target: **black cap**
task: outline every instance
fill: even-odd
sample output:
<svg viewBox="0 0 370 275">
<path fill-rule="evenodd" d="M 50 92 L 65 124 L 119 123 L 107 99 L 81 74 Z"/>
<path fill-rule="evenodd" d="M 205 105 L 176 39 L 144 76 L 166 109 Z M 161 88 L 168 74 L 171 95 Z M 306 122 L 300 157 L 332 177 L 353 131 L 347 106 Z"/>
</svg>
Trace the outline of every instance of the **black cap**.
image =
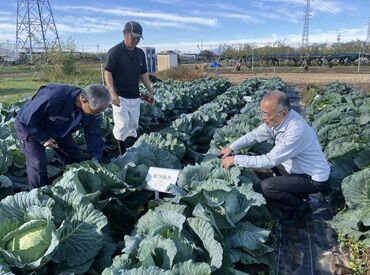
<svg viewBox="0 0 370 275">
<path fill-rule="evenodd" d="M 130 21 L 125 24 L 124 31 L 130 32 L 133 36 L 139 37 L 143 38 L 142 33 L 143 35 L 143 30 L 141 25 L 138 22 L 134 21 Z"/>
</svg>

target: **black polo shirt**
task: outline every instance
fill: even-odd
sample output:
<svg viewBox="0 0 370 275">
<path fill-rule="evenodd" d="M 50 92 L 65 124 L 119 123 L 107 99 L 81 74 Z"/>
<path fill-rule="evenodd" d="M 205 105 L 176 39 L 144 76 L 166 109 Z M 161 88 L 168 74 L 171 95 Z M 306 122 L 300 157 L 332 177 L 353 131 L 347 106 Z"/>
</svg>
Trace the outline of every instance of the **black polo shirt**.
<svg viewBox="0 0 370 275">
<path fill-rule="evenodd" d="M 123 42 L 121 42 L 109 50 L 107 55 L 107 59 L 105 65 L 105 70 L 112 73 L 114 86 L 115 90 L 119 96 L 126 98 L 140 98 L 139 85 L 140 75 L 147 73 L 147 69 L 144 52 L 140 49 L 136 47 L 131 51 L 127 48 Z"/>
</svg>

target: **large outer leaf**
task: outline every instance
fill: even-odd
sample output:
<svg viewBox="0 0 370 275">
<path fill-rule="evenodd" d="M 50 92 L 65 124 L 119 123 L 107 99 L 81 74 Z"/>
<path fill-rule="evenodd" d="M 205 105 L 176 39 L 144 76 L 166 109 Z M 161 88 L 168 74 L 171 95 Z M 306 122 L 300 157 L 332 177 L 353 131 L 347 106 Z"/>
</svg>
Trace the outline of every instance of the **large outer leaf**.
<svg viewBox="0 0 370 275">
<path fill-rule="evenodd" d="M 190 226 L 199 237 L 203 244 L 203 245 L 208 252 L 210 257 L 210 264 L 213 269 L 217 269 L 221 267 L 222 263 L 223 255 L 223 250 L 221 244 L 215 240 L 215 234 L 211 224 L 208 222 L 199 218 L 188 218 L 187 220 Z"/>
<path fill-rule="evenodd" d="M 180 232 L 186 219 L 184 215 L 180 214 L 175 211 L 169 210 L 156 209 L 154 210 L 150 210 L 143 216 L 139 219 L 137 226 L 137 233 L 144 236 L 151 235 L 156 232 L 162 228 L 177 228 Z"/>
<path fill-rule="evenodd" d="M 124 238 L 125 247 L 124 248 L 122 251 L 128 254 L 136 254 L 136 252 L 139 247 L 139 245 L 143 239 L 143 237 L 137 234 L 133 236 L 131 236 L 125 235 Z"/>
<path fill-rule="evenodd" d="M 3 275 L 14 275 L 14 273 L 12 273 L 9 267 L 10 266 L 4 265 L 0 263 L 0 274 Z"/>
<path fill-rule="evenodd" d="M 62 209 L 64 209 L 65 219 L 57 231 L 60 236 L 60 244 L 56 253 L 53 258 L 54 261 L 58 263 L 65 262 L 71 267 L 80 265 L 88 261 L 96 256 L 103 245 L 103 235 L 102 230 L 105 225 L 107 225 L 107 220 L 101 211 L 94 209 L 94 206 L 85 198 L 80 194 L 76 192 L 66 192 L 62 190 L 54 189 L 54 198 Z"/>
<path fill-rule="evenodd" d="M 359 240 L 366 242 L 370 242 L 370 230 L 368 230 L 370 223 L 370 207 L 360 207 L 355 210 L 343 210 L 338 213 L 334 218 L 332 222 L 333 228 L 338 232 L 342 234 L 347 235 L 354 239 Z M 366 227 L 362 226 L 365 225 Z"/>
<path fill-rule="evenodd" d="M 188 261 L 176 264 L 174 266 L 171 271 L 172 271 L 172 274 L 177 275 L 191 274 L 202 275 L 207 275 L 211 274 L 211 270 L 210 266 L 206 263 L 196 263 L 191 260 Z"/>
<path fill-rule="evenodd" d="M 357 240 L 363 241 L 364 245 L 370 245 L 370 232 L 369 228 L 370 224 L 370 167 L 350 175 L 343 180 L 342 187 L 344 197 L 349 208 L 343 210 L 336 215 L 333 220 L 333 225 L 334 229 L 343 234 L 351 237 Z"/>
<path fill-rule="evenodd" d="M 96 202 L 100 196 L 102 187 L 102 182 L 99 176 L 95 174 L 94 169 L 84 168 L 72 168 L 63 174 L 63 176 L 54 186 L 60 186 L 64 188 L 70 188 L 73 190 L 75 190 L 88 198 L 92 202 Z"/>
<path fill-rule="evenodd" d="M 122 270 L 128 270 L 134 268 L 135 264 L 137 263 L 137 259 L 132 255 L 128 254 L 123 254 L 115 257 L 111 266 L 105 269 L 102 273 L 102 275 L 117 274 L 122 274 L 117 272 L 119 271 Z"/>
<path fill-rule="evenodd" d="M 155 266 L 151 266 L 149 267 L 142 267 L 136 268 L 129 270 L 120 270 L 116 272 L 105 272 L 104 275 L 171 275 L 172 273 L 163 269 L 159 268 Z"/>
<path fill-rule="evenodd" d="M 139 246 L 138 253 L 138 257 L 139 261 L 141 261 L 143 266 L 155 265 L 168 270 L 171 269 L 174 262 L 174 259 L 177 253 L 176 245 L 172 240 L 164 238 L 161 236 L 157 235 L 153 237 L 148 237 L 141 242 Z"/>
<path fill-rule="evenodd" d="M 351 208 L 355 208 L 361 205 L 366 206 L 370 208 L 370 168 L 362 170 L 351 175 L 351 176 L 347 177 L 343 180 L 342 187 L 343 194 L 346 200 L 346 204 Z"/>
<path fill-rule="evenodd" d="M 239 223 L 235 229 L 225 230 L 222 231 L 225 237 L 225 245 L 229 248 L 245 247 L 246 248 L 252 250 L 256 249 L 261 246 L 261 244 L 265 242 L 269 235 L 270 231 L 255 226 L 249 222 L 242 222 L 244 223 Z"/>
<path fill-rule="evenodd" d="M 29 192 L 22 192 L 18 193 L 13 196 L 9 196 L 2 200 L 0 204 L 0 218 L 17 219 L 23 220 L 25 216 L 28 212 L 28 208 L 32 206 L 44 206 L 51 202 L 48 197 L 41 194 L 39 189 L 34 189 Z"/>
</svg>

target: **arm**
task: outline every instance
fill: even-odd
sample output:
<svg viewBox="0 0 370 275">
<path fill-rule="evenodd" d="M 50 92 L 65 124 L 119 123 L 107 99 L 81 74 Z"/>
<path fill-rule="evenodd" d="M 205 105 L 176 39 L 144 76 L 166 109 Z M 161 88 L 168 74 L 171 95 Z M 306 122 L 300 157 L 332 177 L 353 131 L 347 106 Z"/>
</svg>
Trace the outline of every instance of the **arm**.
<svg viewBox="0 0 370 275">
<path fill-rule="evenodd" d="M 149 104 L 153 105 L 154 103 L 154 93 L 150 82 L 148 73 L 147 72 L 145 73 L 140 75 L 140 78 L 147 90 L 149 94 L 147 100 Z"/>
<path fill-rule="evenodd" d="M 104 72 L 104 76 L 105 82 L 112 99 L 112 104 L 118 107 L 120 106 L 120 101 L 118 96 L 114 88 L 113 79 L 112 73 L 106 70 Z"/>
<path fill-rule="evenodd" d="M 272 138 L 272 133 L 265 124 L 261 124 L 260 126 L 256 128 L 252 131 L 241 137 L 237 140 L 235 141 L 227 147 L 223 148 L 220 152 L 219 157 L 225 158 L 229 156 L 234 152 L 236 152 L 242 148 L 255 144 L 255 143 L 264 141 L 268 139 Z"/>
<path fill-rule="evenodd" d="M 97 116 L 91 117 L 91 121 L 84 129 L 84 134 L 90 156 L 92 160 L 100 162 L 102 157 L 103 151 L 103 146 L 104 144 L 101 133 L 101 115 Z"/>
<path fill-rule="evenodd" d="M 234 164 L 245 167 L 250 168 L 271 168 L 276 166 L 294 157 L 299 154 L 303 150 L 305 142 L 305 135 L 303 131 L 296 131 L 292 130 L 284 135 L 282 142 L 276 143 L 272 150 L 268 153 L 264 155 L 256 156 L 252 156 L 236 155 L 234 158 Z"/>
<path fill-rule="evenodd" d="M 230 148 L 235 152 L 241 149 L 242 148 L 253 145 L 253 144 L 262 142 L 269 139 L 273 137 L 271 130 L 264 124 L 261 124 L 261 125 L 237 140 L 230 144 Z"/>
</svg>

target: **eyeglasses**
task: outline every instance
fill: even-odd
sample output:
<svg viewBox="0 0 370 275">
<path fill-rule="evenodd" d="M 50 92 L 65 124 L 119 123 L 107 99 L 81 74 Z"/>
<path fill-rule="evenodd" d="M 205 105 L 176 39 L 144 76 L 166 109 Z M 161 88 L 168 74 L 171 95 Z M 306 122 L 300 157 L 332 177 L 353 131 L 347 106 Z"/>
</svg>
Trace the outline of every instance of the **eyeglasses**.
<svg viewBox="0 0 370 275">
<path fill-rule="evenodd" d="M 141 39 L 141 35 L 134 33 L 130 32 L 130 34 L 132 38 L 133 39 L 139 41 Z"/>
<path fill-rule="evenodd" d="M 278 114 L 285 110 L 285 108 L 284 108 L 280 110 L 279 110 L 274 113 L 270 114 L 272 113 L 262 112 L 264 111 L 260 110 L 260 114 L 263 116 L 268 117 L 273 117 L 273 116 Z"/>
</svg>

